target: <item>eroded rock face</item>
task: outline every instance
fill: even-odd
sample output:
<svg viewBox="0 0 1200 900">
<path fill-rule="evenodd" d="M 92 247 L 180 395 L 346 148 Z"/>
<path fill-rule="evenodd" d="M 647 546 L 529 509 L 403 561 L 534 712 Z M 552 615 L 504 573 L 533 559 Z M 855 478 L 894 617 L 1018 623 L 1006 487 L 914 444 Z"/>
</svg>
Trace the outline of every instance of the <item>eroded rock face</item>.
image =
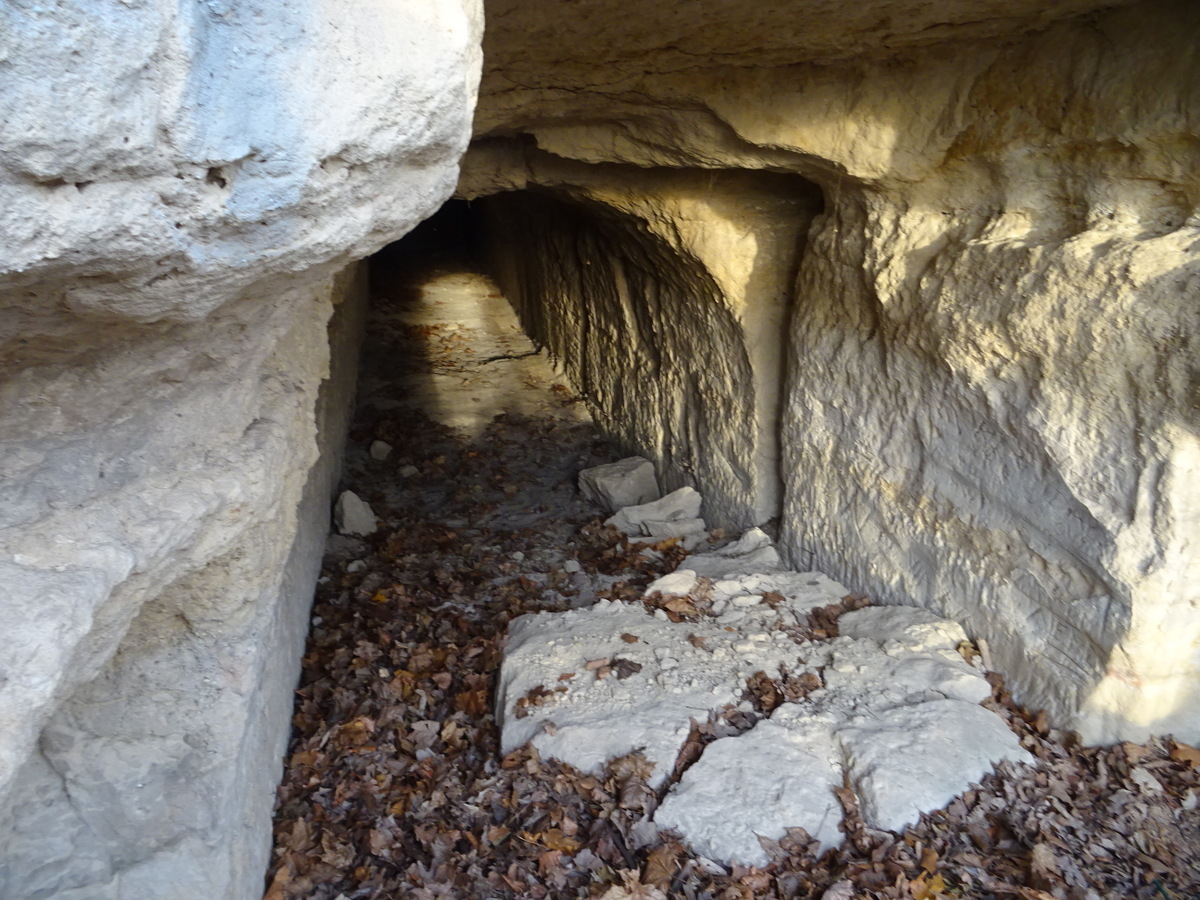
<svg viewBox="0 0 1200 900">
<path fill-rule="evenodd" d="M 269 843 L 269 817 L 290 715 L 291 697 L 344 434 L 366 292 L 364 272 L 350 263 L 400 235 L 438 207 L 454 185 L 475 98 L 480 22 L 475 3 L 452 0 L 353 4 L 315 0 L 290 5 L 185 3 L 10 5 L 1 15 L 0 186 L 0 624 L 0 897 L 258 897 Z"/>
<path fill-rule="evenodd" d="M 463 193 L 489 199 L 522 315 L 581 377 L 598 418 L 632 451 L 654 457 L 668 486 L 691 482 L 714 501 L 713 519 L 762 522 L 766 432 L 779 440 L 784 546 L 798 567 L 817 567 L 883 600 L 916 602 L 962 621 L 973 637 L 986 639 L 1023 700 L 1098 743 L 1163 731 L 1200 739 L 1200 578 L 1196 351 L 1200 278 L 1200 67 L 1193 47 L 1200 11 L 1186 2 L 1009 4 L 995 18 L 933 5 L 875 3 L 825 14 L 816 3 L 745 12 L 714 0 L 683 11 L 664 3 L 632 17 L 603 0 L 573 5 L 570 19 L 499 0 L 490 6 L 489 61 Z M 762 425 L 765 400 L 749 349 L 759 338 L 747 311 L 779 308 L 771 285 L 793 284 L 770 216 L 738 216 L 739 232 L 721 226 L 752 193 L 719 188 L 731 170 L 766 170 L 807 180 L 822 194 L 811 224 L 795 216 L 797 234 L 806 234 L 780 356 L 787 378 L 777 426 Z M 526 210 L 566 198 L 588 215 L 554 219 L 544 234 Z M 687 195 L 651 186 L 705 173 L 717 188 Z M 664 296 L 688 310 L 639 327 L 629 324 L 662 308 Z M 668 382 L 677 410 L 668 416 L 647 384 Z M 612 271 L 644 272 L 619 303 Z M 757 276 L 739 285 L 721 275 L 739 265 Z M 688 460 L 662 439 L 687 433 Z M 549 27 L 544 54 L 524 52 Z M 663 252 L 645 264 L 646 234 Z M 615 170 L 638 199 L 612 187 Z M 608 249 L 582 236 L 609 234 Z M 623 238 L 607 223 L 623 219 Z"/>
</svg>

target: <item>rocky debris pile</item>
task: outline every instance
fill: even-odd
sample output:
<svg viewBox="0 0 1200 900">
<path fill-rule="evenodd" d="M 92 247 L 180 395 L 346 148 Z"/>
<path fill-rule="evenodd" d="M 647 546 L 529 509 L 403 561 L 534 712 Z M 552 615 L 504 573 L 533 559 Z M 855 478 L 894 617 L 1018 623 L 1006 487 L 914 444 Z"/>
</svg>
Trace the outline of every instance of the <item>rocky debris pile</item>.
<svg viewBox="0 0 1200 900">
<path fill-rule="evenodd" d="M 759 837 L 779 841 L 791 827 L 802 827 L 826 849 L 842 839 L 842 807 L 835 792 L 845 785 L 854 791 L 868 826 L 898 831 L 978 782 L 1000 761 L 1033 762 L 1000 717 L 978 705 L 992 694 L 983 670 L 963 657 L 970 645 L 960 626 L 923 609 L 892 607 L 844 608 L 850 591 L 820 573 L 787 571 L 765 533 L 754 528 L 726 547 L 688 557 L 680 568 L 649 585 L 640 602 L 601 601 L 589 609 L 526 615 L 511 623 L 499 685 L 498 707 L 504 753 L 529 742 L 543 758 L 559 759 L 589 773 L 601 774 L 609 761 L 636 752 L 646 758 L 648 786 L 656 790 L 677 779 L 654 815 L 656 826 L 681 833 L 703 855 L 723 862 L 762 866 L 769 860 Z M 686 487 L 664 498 L 624 509 L 608 520 L 638 540 L 663 541 L 667 522 L 699 521 L 700 495 Z M 679 764 L 698 723 L 716 722 L 733 710 L 757 719 L 747 731 L 717 737 L 687 767 Z M 811 633 L 812 616 L 819 610 L 837 610 L 836 632 Z"/>
</svg>

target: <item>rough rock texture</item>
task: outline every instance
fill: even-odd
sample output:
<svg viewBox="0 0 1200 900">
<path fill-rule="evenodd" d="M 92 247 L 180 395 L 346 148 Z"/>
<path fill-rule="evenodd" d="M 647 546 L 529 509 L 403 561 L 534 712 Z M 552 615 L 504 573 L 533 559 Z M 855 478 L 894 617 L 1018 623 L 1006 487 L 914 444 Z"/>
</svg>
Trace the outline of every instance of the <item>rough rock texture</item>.
<svg viewBox="0 0 1200 900">
<path fill-rule="evenodd" d="M 610 512 L 615 512 L 621 508 L 650 502 L 661 497 L 652 463 L 642 457 L 631 457 L 617 461 L 586 469 L 580 472 L 578 482 L 580 493 Z"/>
<path fill-rule="evenodd" d="M 797 568 L 817 567 L 884 601 L 917 603 L 961 621 L 973 637 L 984 638 L 1021 699 L 1096 742 L 1168 732 L 1200 740 L 1200 533 L 1197 342 L 1200 331 L 1200 180 L 1200 8 L 1183 0 L 1132 3 L 1010 3 L 982 10 L 976 5 L 874 2 L 833 11 L 814 1 L 758 9 L 712 0 L 688 8 L 651 3 L 633 18 L 609 0 L 573 3 L 569 19 L 508 0 L 490 5 L 489 59 L 462 193 L 484 200 L 483 222 L 497 229 L 498 275 L 531 331 L 564 357 L 603 425 L 629 449 L 656 460 L 668 489 L 688 482 L 703 492 L 716 522 L 763 521 L 782 500 L 782 545 Z M 757 365 L 754 347 L 786 317 L 786 338 L 778 344 L 787 382 L 778 406 L 763 392 L 770 361 Z M 805 239 L 793 283 L 785 220 Z M 759 177 L 808 188 L 745 187 Z"/>
<path fill-rule="evenodd" d="M 334 525 L 341 535 L 367 535 L 376 531 L 376 517 L 369 504 L 351 491 L 347 490 L 340 494 L 335 504 L 333 514 Z"/>
<path fill-rule="evenodd" d="M 647 760 L 651 787 L 665 785 L 696 723 L 712 724 L 736 705 L 749 713 L 748 688 L 772 678 L 777 701 L 748 732 L 690 748 L 701 755 L 671 788 L 653 818 L 658 827 L 680 831 L 699 853 L 722 861 L 764 866 L 770 860 L 756 836 L 780 840 L 788 827 L 802 827 L 828 847 L 841 843 L 841 809 L 834 791 L 845 784 L 858 794 L 864 818 L 871 826 L 899 831 L 922 813 L 943 806 L 1002 760 L 1032 762 L 1002 718 L 978 705 L 992 693 L 983 672 L 966 663 L 957 648 L 966 637 L 958 624 L 914 607 L 868 608 L 842 614 L 846 632 L 831 640 L 803 639 L 810 611 L 843 600 L 847 589 L 819 573 L 786 571 L 769 559 L 758 569 L 749 563 L 766 538 L 756 531 L 708 560 L 741 561 L 743 569 L 700 580 L 704 554 L 686 558 L 681 569 L 650 584 L 644 597 L 653 604 L 665 589 L 675 598 L 651 612 L 641 604 L 603 601 L 588 609 L 520 616 L 511 623 L 496 697 L 505 753 L 529 741 L 541 753 L 598 775 L 610 760 L 638 750 Z M 666 610 L 687 612 L 689 621 L 670 621 Z M 788 684 L 804 686 L 783 702 Z"/>
<path fill-rule="evenodd" d="M 352 270 L 336 286 L 283 293 L 241 343 L 214 315 L 202 340 L 193 326 L 171 326 L 159 347 L 143 340 L 107 364 L 112 374 L 125 362 L 132 378 L 116 385 L 88 374 L 81 362 L 63 365 L 60 381 L 28 379 L 44 393 L 46 416 L 89 402 L 99 421 L 84 434 L 47 435 L 25 447 L 64 449 L 76 458 L 76 480 L 58 479 L 41 515 L 3 533 L 8 560 L 4 565 L 5 672 L 3 733 L 8 795 L 0 809 L 0 896 L 71 896 L 130 898 L 157 894 L 167 884 L 180 896 L 250 896 L 265 863 L 264 834 L 291 704 L 290 690 L 305 632 L 306 612 L 329 515 L 365 297 L 363 273 Z M 325 325 L 335 297 L 343 302 L 332 333 Z M 206 353 L 230 354 L 226 365 L 204 364 Z M 329 371 L 330 345 L 340 351 L 340 368 Z"/>
<path fill-rule="evenodd" d="M 395 238 L 436 208 L 452 187 L 469 122 L 478 67 L 478 12 L 471 2 L 302 3 L 156 3 L 7 5 L 0 17 L 0 462 L 0 897 L 257 897 L 269 842 L 269 817 L 320 548 L 327 530 L 366 294 L 363 271 L 345 265 Z M 394 52 L 364 55 L 360 47 L 381 42 Z"/>
</svg>

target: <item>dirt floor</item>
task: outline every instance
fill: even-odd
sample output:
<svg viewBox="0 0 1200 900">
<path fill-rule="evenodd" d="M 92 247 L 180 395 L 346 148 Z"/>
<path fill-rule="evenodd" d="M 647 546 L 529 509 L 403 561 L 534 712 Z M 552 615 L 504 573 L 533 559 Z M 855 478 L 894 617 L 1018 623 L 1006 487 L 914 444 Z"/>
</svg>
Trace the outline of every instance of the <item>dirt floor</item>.
<svg viewBox="0 0 1200 900">
<path fill-rule="evenodd" d="M 567 609 L 606 596 L 637 603 L 647 582 L 678 565 L 683 551 L 665 546 L 647 556 L 600 525 L 600 512 L 577 496 L 577 470 L 616 458 L 549 363 L 519 334 L 494 286 L 470 272 L 399 262 L 408 280 L 384 273 L 364 367 L 359 409 L 352 430 L 345 484 L 369 501 L 382 524 L 369 538 L 333 537 L 317 595 L 284 780 L 279 790 L 267 900 L 359 898 L 853 898 L 1200 898 L 1200 750 L 1166 739 L 1105 749 L 1082 749 L 1038 715 L 1015 706 L 996 675 L 991 702 L 1040 762 L 1036 768 L 1008 767 L 900 835 L 867 829 L 856 815 L 852 791 L 839 793 L 849 821 L 844 845 L 817 858 L 802 830 L 767 846 L 773 861 L 766 869 L 725 868 L 696 856 L 676 837 L 636 827 L 662 799 L 644 785 L 645 765 L 636 755 L 614 761 L 603 775 L 588 775 L 524 749 L 500 757 L 492 692 L 507 623 L 526 612 Z M 719 729 L 748 728 L 756 716 L 731 709 L 722 721 L 696 723 L 689 754 Z M 392 445 L 386 460 L 371 458 L 375 440 Z M 835 610 L 816 625 L 836 630 Z"/>
</svg>

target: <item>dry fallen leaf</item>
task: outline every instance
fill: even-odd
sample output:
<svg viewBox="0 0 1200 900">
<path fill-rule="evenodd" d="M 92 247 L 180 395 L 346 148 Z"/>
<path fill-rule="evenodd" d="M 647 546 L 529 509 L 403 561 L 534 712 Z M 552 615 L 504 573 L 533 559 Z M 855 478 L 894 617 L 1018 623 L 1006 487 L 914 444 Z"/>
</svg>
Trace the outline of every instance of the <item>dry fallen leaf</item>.
<svg viewBox="0 0 1200 900">
<path fill-rule="evenodd" d="M 927 873 L 931 875 L 936 872 L 939 858 L 938 853 L 930 847 L 925 847 L 922 852 L 920 862 L 920 867 Z"/>
<path fill-rule="evenodd" d="M 1178 762 L 1182 762 L 1194 768 L 1200 769 L 1200 751 L 1197 747 L 1173 741 L 1170 753 L 1170 758 Z"/>
<path fill-rule="evenodd" d="M 644 867 L 641 879 L 643 883 L 655 886 L 661 890 L 667 890 L 678 869 L 678 860 L 683 848 L 678 843 L 668 842 L 658 847 L 650 854 Z"/>
<path fill-rule="evenodd" d="M 600 896 L 599 900 L 670 900 L 657 886 L 642 883 L 636 871 L 626 871 L 619 873 L 623 883 L 618 886 L 613 886 Z"/>
<path fill-rule="evenodd" d="M 611 664 L 611 667 L 619 681 L 628 678 L 642 670 L 642 665 L 629 659 L 621 658 L 614 658 Z"/>
<path fill-rule="evenodd" d="M 821 900 L 854 900 L 856 895 L 856 891 L 852 882 L 844 879 L 833 884 L 825 890 L 821 896 Z"/>
</svg>

